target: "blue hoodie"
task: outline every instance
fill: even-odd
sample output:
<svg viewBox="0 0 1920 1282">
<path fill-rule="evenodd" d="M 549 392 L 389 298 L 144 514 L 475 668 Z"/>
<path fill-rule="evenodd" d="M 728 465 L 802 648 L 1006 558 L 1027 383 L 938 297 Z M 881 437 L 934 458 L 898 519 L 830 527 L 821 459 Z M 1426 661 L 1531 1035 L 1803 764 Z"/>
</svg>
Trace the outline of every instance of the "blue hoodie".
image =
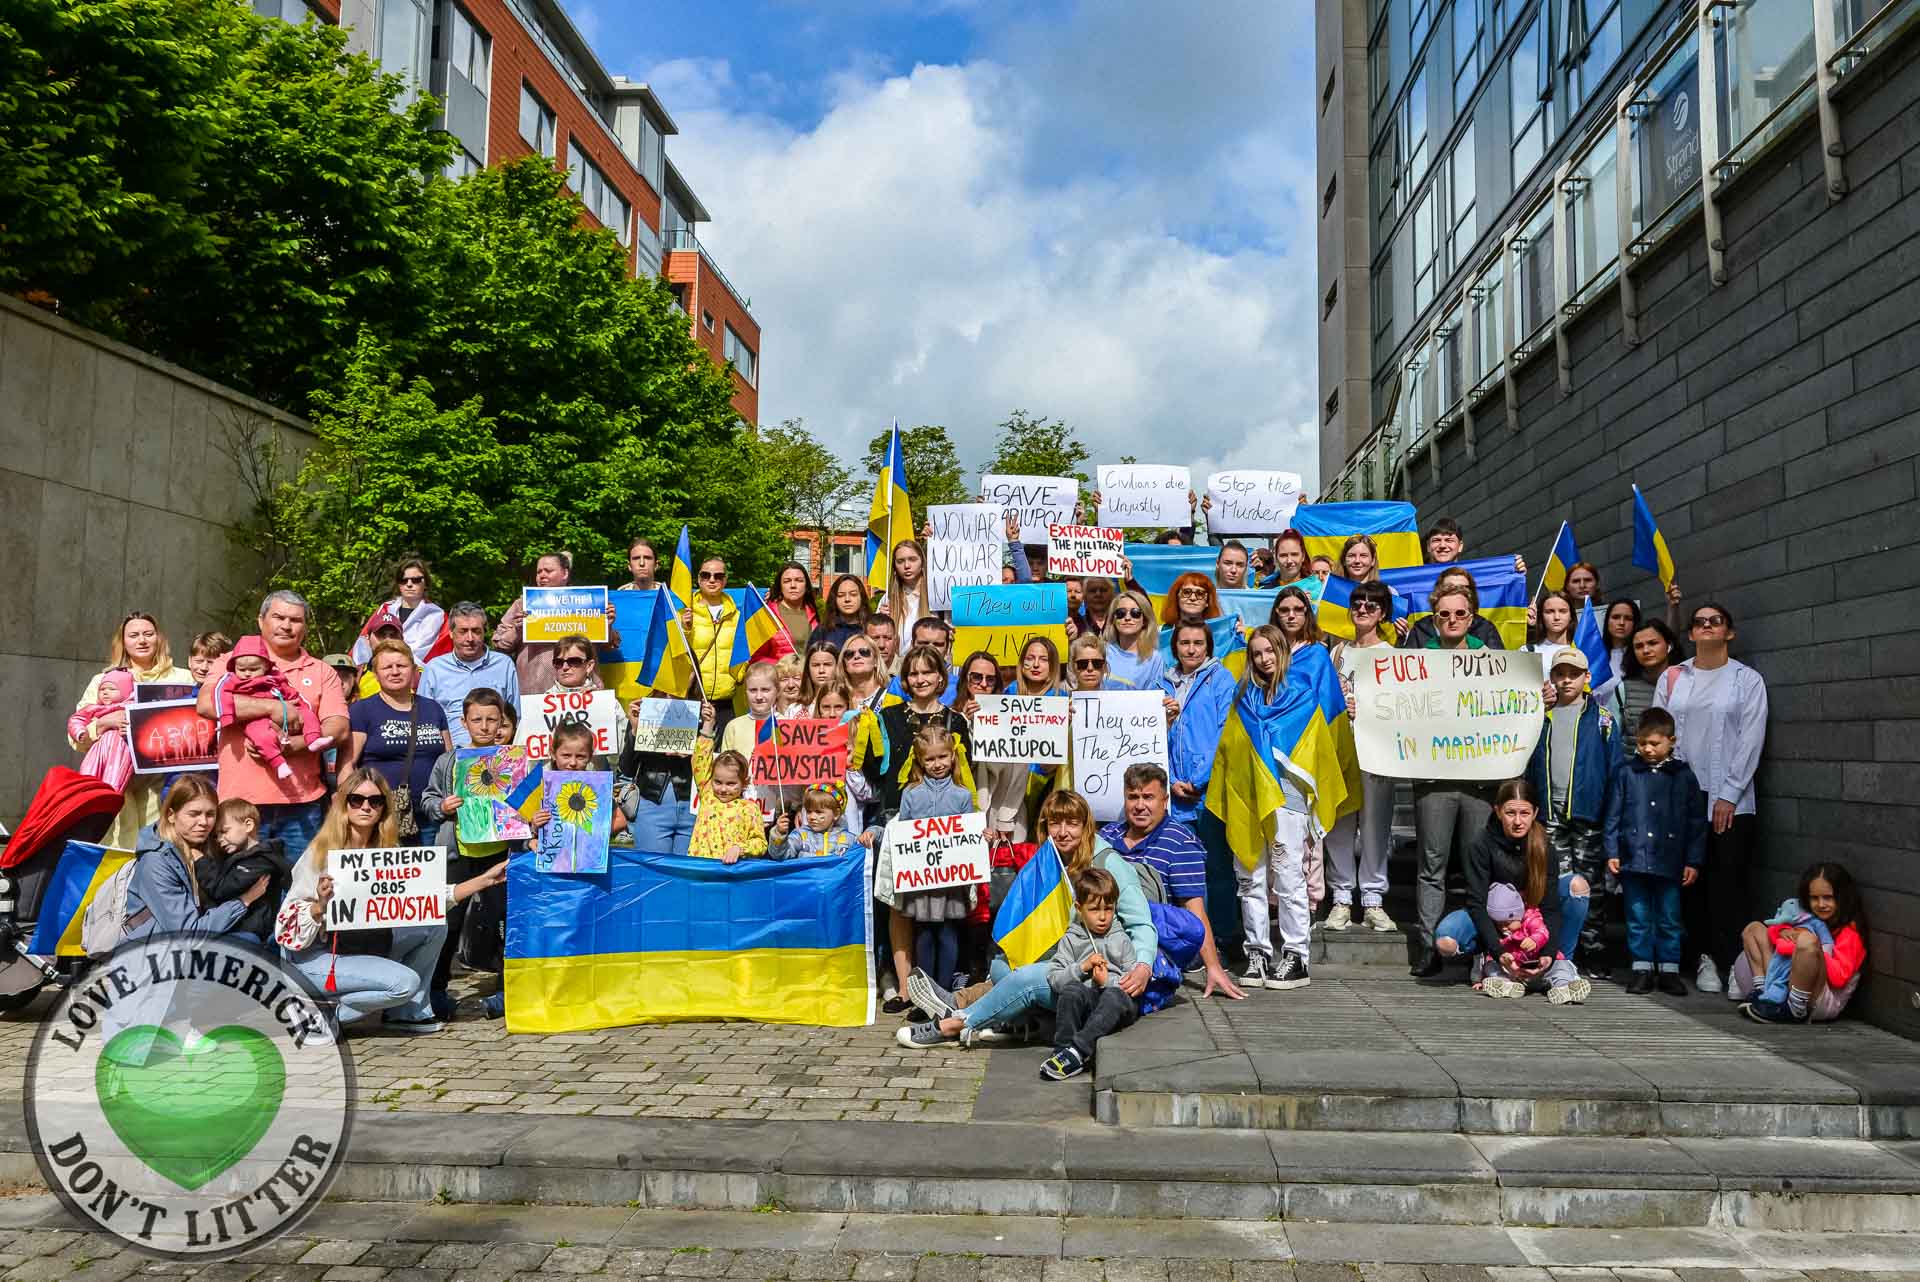
<svg viewBox="0 0 1920 1282">
<path fill-rule="evenodd" d="M 1157 689 L 1181 702 L 1182 709 L 1169 731 L 1169 772 L 1172 780 L 1193 785 L 1201 795 L 1190 803 L 1174 797 L 1169 808 L 1174 818 L 1192 824 L 1205 807 L 1205 797 L 1224 723 L 1231 710 L 1237 681 L 1216 659 L 1209 659 L 1189 677 L 1180 678 L 1176 670 L 1167 672 L 1158 682 Z"/>
</svg>

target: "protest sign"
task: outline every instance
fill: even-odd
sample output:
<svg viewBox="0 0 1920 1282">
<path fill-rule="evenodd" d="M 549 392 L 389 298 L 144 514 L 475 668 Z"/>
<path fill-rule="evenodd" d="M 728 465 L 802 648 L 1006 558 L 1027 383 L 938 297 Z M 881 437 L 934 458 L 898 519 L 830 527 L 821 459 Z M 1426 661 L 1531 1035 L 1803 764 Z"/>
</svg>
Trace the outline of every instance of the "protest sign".
<svg viewBox="0 0 1920 1282">
<path fill-rule="evenodd" d="M 1130 528 L 1184 528 L 1192 523 L 1190 473 L 1185 467 L 1125 464 L 1099 466 L 1097 473 L 1100 502 L 1097 519 L 1100 525 Z"/>
<path fill-rule="evenodd" d="M 455 759 L 455 794 L 460 803 L 456 825 L 457 840 L 464 844 L 482 844 L 526 839 L 533 834 L 525 813 L 536 810 L 542 766 L 524 747 L 457 748 Z"/>
<path fill-rule="evenodd" d="M 446 888 L 446 851 L 437 845 L 389 848 L 332 850 L 326 855 L 325 872 L 333 880 L 333 895 L 327 904 L 324 931 L 329 933 L 444 923 Z"/>
<path fill-rule="evenodd" d="M 986 815 L 978 810 L 957 815 L 930 818 L 893 820 L 888 824 L 885 837 L 892 862 L 896 894 L 988 883 L 990 874 L 989 851 L 985 836 Z"/>
<path fill-rule="evenodd" d="M 692 755 L 697 737 L 700 717 L 699 701 L 658 698 L 645 698 L 640 703 L 638 712 L 632 723 L 632 745 L 639 751 L 681 756 Z"/>
<path fill-rule="evenodd" d="M 851 727 L 834 719 L 772 718 L 758 724 L 751 760 L 751 793 L 768 819 L 799 808 L 805 789 L 816 784 L 838 784 L 846 777 Z"/>
<path fill-rule="evenodd" d="M 618 750 L 618 728 L 624 718 L 618 695 L 614 690 L 552 690 L 543 694 L 521 696 L 516 743 L 527 748 L 530 758 L 544 761 L 551 756 L 551 737 L 553 729 L 563 721 L 585 723 L 594 735 L 593 753 L 597 756 L 610 755 Z"/>
<path fill-rule="evenodd" d="M 1358 653 L 1354 674 L 1356 749 L 1362 769 L 1375 775 L 1398 778 L 1491 781 L 1523 776 L 1544 724 L 1542 655 L 1510 651 L 1430 649 L 1410 651 L 1367 651 Z"/>
<path fill-rule="evenodd" d="M 953 654 L 966 656 L 977 650 L 987 650 L 1001 666 L 1015 666 L 1027 637 L 1046 636 L 1063 655 L 1066 650 L 1066 584 L 1056 582 L 957 587 L 953 591 L 952 621 L 954 625 Z"/>
<path fill-rule="evenodd" d="M 1050 576 L 1069 577 L 1094 576 L 1108 578 L 1124 578 L 1124 531 L 1117 527 L 1104 527 L 1050 524 L 1048 528 L 1048 548 L 1047 571 Z"/>
<path fill-rule="evenodd" d="M 1000 583 L 1006 538 L 1004 508 L 994 504 L 931 505 L 927 510 L 932 532 L 926 546 L 928 609 L 938 611 L 951 609 L 951 589 L 958 585 L 987 585 Z"/>
<path fill-rule="evenodd" d="M 982 763 L 1019 763 L 1062 764 L 1068 760 L 1070 701 L 1066 696 L 1033 696 L 1002 694 L 979 694 L 971 729 L 972 760 Z"/>
<path fill-rule="evenodd" d="M 136 703 L 126 706 L 127 723 L 125 731 L 132 754 L 135 774 L 156 774 L 217 769 L 217 724 L 198 715 L 193 697 L 175 700 Z"/>
<path fill-rule="evenodd" d="M 612 818 L 613 773 L 604 771 L 546 771 L 544 807 L 552 817 L 537 834 L 533 848 L 536 872 L 559 874 L 595 874 L 607 871 Z"/>
<path fill-rule="evenodd" d="M 1072 746 L 1074 783 L 1099 821 L 1119 819 L 1123 812 L 1125 769 L 1134 764 L 1147 763 L 1168 766 L 1168 742 L 1163 697 L 1158 691 L 1091 691 L 1072 694 Z"/>
<path fill-rule="evenodd" d="M 1214 472 L 1207 480 L 1207 493 L 1211 501 L 1207 522 L 1210 534 L 1276 534 L 1290 527 L 1301 496 L 1301 477 L 1291 472 L 1252 470 Z"/>
<path fill-rule="evenodd" d="M 606 613 L 608 605 L 608 589 L 604 587 L 528 587 L 523 589 L 522 603 L 526 613 L 522 623 L 522 640 L 528 642 L 554 642 L 567 635 L 582 634 L 596 644 L 606 643 L 609 635 Z"/>
<path fill-rule="evenodd" d="M 197 687 L 190 683 L 137 683 L 134 687 L 132 701 L 137 704 L 196 699 Z"/>
<path fill-rule="evenodd" d="M 1028 544 L 1046 544 L 1048 524 L 1069 524 L 1075 520 L 1078 505 L 1079 485 L 1077 480 L 1068 478 L 986 474 L 982 479 L 981 501 L 1015 510 L 1019 516 L 1022 542 Z"/>
</svg>

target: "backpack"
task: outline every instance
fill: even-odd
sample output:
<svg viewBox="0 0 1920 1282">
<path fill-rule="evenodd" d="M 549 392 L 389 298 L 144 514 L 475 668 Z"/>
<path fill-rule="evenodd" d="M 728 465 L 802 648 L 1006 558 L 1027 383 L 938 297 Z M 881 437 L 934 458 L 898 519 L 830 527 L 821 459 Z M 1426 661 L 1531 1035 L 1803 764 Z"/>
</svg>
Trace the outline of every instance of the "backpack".
<svg viewBox="0 0 1920 1282">
<path fill-rule="evenodd" d="M 126 900 L 138 858 L 128 860 L 101 885 L 88 903 L 82 919 L 80 940 L 83 951 L 90 957 L 100 957 L 112 952 L 125 937 L 127 926 Z"/>
</svg>

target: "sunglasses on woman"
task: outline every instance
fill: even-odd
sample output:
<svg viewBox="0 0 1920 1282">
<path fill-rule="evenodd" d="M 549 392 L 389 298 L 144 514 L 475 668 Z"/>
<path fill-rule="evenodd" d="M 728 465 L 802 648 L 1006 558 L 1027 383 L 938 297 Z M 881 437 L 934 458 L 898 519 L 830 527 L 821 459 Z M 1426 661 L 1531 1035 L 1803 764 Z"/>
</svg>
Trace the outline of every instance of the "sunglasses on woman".
<svg viewBox="0 0 1920 1282">
<path fill-rule="evenodd" d="M 974 672 L 967 675 L 968 685 L 991 686 L 998 675 L 994 673 Z"/>
<path fill-rule="evenodd" d="M 1714 628 L 1723 626 L 1727 623 L 1725 617 L 1720 615 L 1702 615 L 1691 618 L 1690 625 L 1692 629 Z"/>
<path fill-rule="evenodd" d="M 1110 613 L 1110 617 L 1117 619 L 1128 618 L 1144 618 L 1143 612 L 1136 608 L 1122 607 L 1113 609 Z"/>
<path fill-rule="evenodd" d="M 1096 670 L 1106 667 L 1105 661 L 1100 659 L 1081 659 L 1074 661 L 1074 667 L 1078 670 Z"/>
<path fill-rule="evenodd" d="M 842 659 L 863 658 L 875 658 L 875 651 L 868 649 L 847 649 L 842 652 Z"/>
<path fill-rule="evenodd" d="M 372 794 L 360 793 L 350 793 L 347 797 L 347 806 L 351 809 L 370 809 L 383 810 L 386 805 L 385 797 L 377 792 Z"/>
<path fill-rule="evenodd" d="M 559 668 L 588 667 L 589 660 L 583 657 L 575 656 L 559 658 L 554 661 L 554 667 Z"/>
<path fill-rule="evenodd" d="M 423 584 L 427 581 L 425 575 L 415 574 L 401 576 L 398 581 L 402 585 Z"/>
</svg>

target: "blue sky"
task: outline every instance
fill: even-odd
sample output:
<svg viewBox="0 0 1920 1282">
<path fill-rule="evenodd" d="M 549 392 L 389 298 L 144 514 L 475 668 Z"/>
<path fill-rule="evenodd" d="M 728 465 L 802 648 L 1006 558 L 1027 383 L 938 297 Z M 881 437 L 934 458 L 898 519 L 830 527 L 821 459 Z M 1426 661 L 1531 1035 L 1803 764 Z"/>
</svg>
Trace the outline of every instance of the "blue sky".
<svg viewBox="0 0 1920 1282">
<path fill-rule="evenodd" d="M 1214 0 L 1192 7 L 1147 0 L 849 0 L 618 4 L 615 0 L 567 1 L 610 70 L 652 82 L 682 130 L 668 151 L 714 216 L 700 235 L 762 322 L 762 419 L 798 418 L 848 455 L 889 421 L 947 423 L 970 464 L 989 452 L 993 426 L 1016 407 L 1069 420 L 1101 460 L 1129 452 L 1148 462 L 1292 468 L 1313 479 L 1316 382 L 1312 13 L 1305 0 Z"/>
</svg>

